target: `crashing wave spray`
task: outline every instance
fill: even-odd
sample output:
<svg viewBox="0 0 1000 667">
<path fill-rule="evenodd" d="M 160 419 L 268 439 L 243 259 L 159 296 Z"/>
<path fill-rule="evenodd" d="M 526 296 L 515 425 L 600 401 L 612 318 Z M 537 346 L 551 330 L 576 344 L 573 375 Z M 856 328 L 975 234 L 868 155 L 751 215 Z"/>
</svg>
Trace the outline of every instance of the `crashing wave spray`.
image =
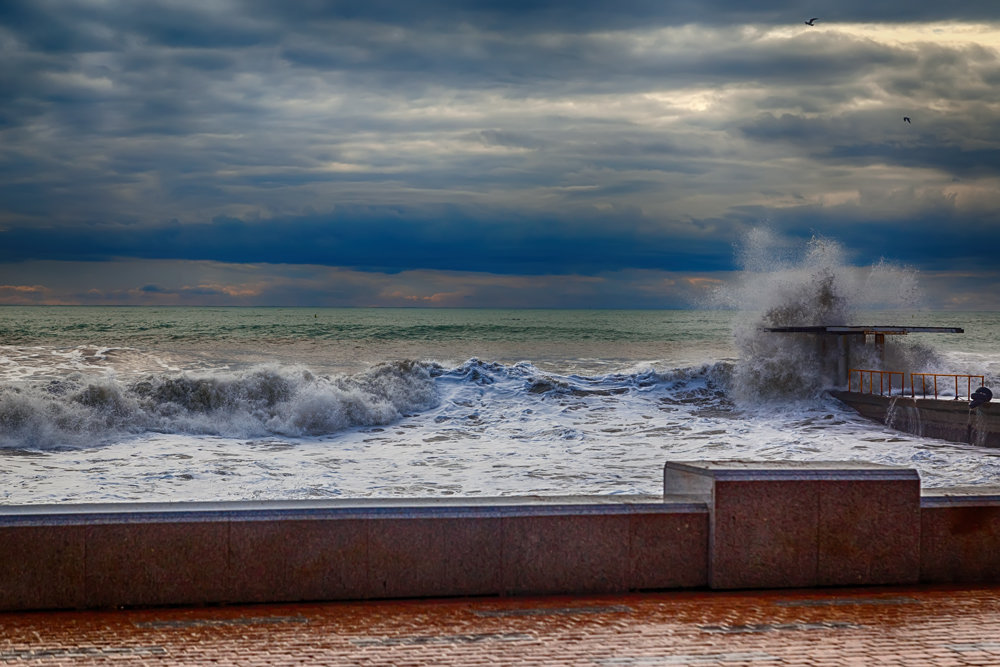
<svg viewBox="0 0 1000 667">
<path fill-rule="evenodd" d="M 734 369 L 731 392 L 736 401 L 745 402 L 773 399 L 810 398 L 818 395 L 836 381 L 834 370 L 840 353 L 837 342 L 812 334 L 779 334 L 763 331 L 765 327 L 844 325 L 858 324 L 858 310 L 917 308 L 920 300 L 915 271 L 894 266 L 883 261 L 867 269 L 851 266 L 847 263 L 843 246 L 836 241 L 815 237 L 799 249 L 766 229 L 754 229 L 747 236 L 738 254 L 743 271 L 735 284 L 720 290 L 715 296 L 720 304 L 740 310 L 744 316 L 735 319 L 734 336 L 740 358 Z M 886 362 L 905 363 L 908 357 L 929 355 L 930 351 L 920 346 L 902 346 L 891 342 L 886 345 Z M 846 341 L 852 361 L 871 368 L 880 363 L 873 348 L 854 341 Z"/>
<path fill-rule="evenodd" d="M 433 364 L 408 361 L 384 362 L 358 375 L 325 378 L 298 367 L 261 366 L 230 375 L 198 376 L 152 375 L 138 382 L 125 383 L 112 376 L 96 378 L 79 375 L 47 383 L 0 383 L 0 448 L 46 449 L 94 445 L 133 434 L 153 432 L 195 434 L 248 438 L 277 435 L 295 437 L 327 435 L 358 426 L 381 425 L 394 422 L 407 413 L 428 409 L 438 403 L 433 377 L 442 371 Z"/>
</svg>

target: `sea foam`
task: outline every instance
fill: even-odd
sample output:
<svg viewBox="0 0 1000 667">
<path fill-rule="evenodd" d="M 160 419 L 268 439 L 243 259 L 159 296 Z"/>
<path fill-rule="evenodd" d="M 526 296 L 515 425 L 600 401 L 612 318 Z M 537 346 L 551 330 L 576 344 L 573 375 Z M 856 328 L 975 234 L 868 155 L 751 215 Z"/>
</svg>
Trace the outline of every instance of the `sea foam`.
<svg viewBox="0 0 1000 667">
<path fill-rule="evenodd" d="M 871 312 L 889 307 L 914 310 L 920 307 L 921 295 L 915 271 L 881 260 L 869 268 L 850 266 L 844 246 L 834 240 L 816 237 L 801 245 L 791 244 L 764 227 L 748 233 L 738 254 L 742 269 L 739 279 L 717 290 L 714 303 L 740 311 L 732 330 L 739 355 L 730 387 L 733 399 L 745 404 L 763 401 L 814 400 L 840 380 L 836 377 L 837 359 L 842 353 L 837 341 L 812 334 L 787 334 L 765 331 L 770 327 L 839 325 L 896 325 L 900 322 L 867 322 Z M 889 338 L 884 351 L 887 367 L 913 368 L 939 366 L 938 358 L 930 347 Z M 851 363 L 866 369 L 883 366 L 875 348 L 851 337 L 846 342 Z"/>
<path fill-rule="evenodd" d="M 328 434 L 352 427 L 391 423 L 409 412 L 425 410 L 438 402 L 432 375 L 436 368 L 431 364 L 403 361 L 382 363 L 360 374 L 336 377 L 319 376 L 301 367 L 262 366 L 239 372 L 201 376 L 188 374 L 154 375 L 132 382 L 119 381 L 113 374 L 98 377 L 77 375 L 45 383 L 29 382 L 0 384 L 0 447 L 42 449 L 88 445 L 145 432 L 215 435 L 234 438 L 247 438 L 275 435 L 298 437 Z"/>
</svg>

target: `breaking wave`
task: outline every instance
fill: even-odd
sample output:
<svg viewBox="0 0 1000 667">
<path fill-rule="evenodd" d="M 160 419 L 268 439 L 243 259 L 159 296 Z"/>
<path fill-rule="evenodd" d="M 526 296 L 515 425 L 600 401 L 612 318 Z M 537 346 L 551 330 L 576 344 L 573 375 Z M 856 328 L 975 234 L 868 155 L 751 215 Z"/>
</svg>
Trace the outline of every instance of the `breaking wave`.
<svg viewBox="0 0 1000 667">
<path fill-rule="evenodd" d="M 731 385 L 733 399 L 743 403 L 795 399 L 815 399 L 831 386 L 841 386 L 836 366 L 843 351 L 832 337 L 768 332 L 767 327 L 882 324 L 896 326 L 899 322 L 867 322 L 865 312 L 919 308 L 921 297 L 916 271 L 881 261 L 868 268 L 849 265 L 843 245 L 830 239 L 814 238 L 800 248 L 789 244 L 766 229 L 753 229 L 747 236 L 738 256 L 743 269 L 739 280 L 715 293 L 713 303 L 741 311 L 734 324 L 734 341 L 739 354 Z M 843 341 L 852 364 L 859 367 L 932 368 L 941 365 L 933 349 L 915 342 L 887 339 L 883 360 L 878 359 L 876 348 L 852 336 Z"/>
<path fill-rule="evenodd" d="M 615 399 L 728 410 L 727 387 L 731 381 L 733 366 L 728 362 L 664 371 L 649 368 L 598 376 L 546 374 L 528 362 L 509 365 L 472 359 L 451 370 L 432 362 L 402 361 L 379 364 L 361 374 L 326 378 L 301 367 L 261 366 L 241 373 L 209 375 L 151 375 L 132 382 L 121 382 L 111 375 L 96 378 L 79 375 L 65 379 L 0 385 L 0 448 L 51 449 L 91 446 L 146 433 L 158 433 L 247 438 L 271 437 L 299 438 L 332 435 L 350 428 L 380 426 L 439 407 L 443 414 L 483 400 L 496 409 L 538 410 L 565 400 L 588 401 L 598 410 L 602 400 Z"/>
<path fill-rule="evenodd" d="M 242 373 L 204 377 L 156 375 L 124 384 L 111 375 L 98 378 L 78 376 L 44 383 L 0 384 L 0 447 L 44 448 L 90 445 L 134 434 L 150 432 L 214 435 L 241 438 L 275 435 L 298 437 L 327 434 L 354 427 L 389 423 L 412 411 L 424 410 L 436 404 L 432 365 L 406 361 L 381 364 L 361 374 L 335 378 L 316 376 L 307 369 L 263 366 Z"/>
</svg>

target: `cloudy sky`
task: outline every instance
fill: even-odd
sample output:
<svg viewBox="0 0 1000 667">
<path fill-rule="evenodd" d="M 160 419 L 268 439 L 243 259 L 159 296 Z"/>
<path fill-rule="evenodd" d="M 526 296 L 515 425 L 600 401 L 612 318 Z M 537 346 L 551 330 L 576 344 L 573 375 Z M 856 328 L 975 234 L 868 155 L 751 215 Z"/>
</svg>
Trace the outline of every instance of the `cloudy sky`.
<svg viewBox="0 0 1000 667">
<path fill-rule="evenodd" d="M 1000 309 L 1000 6 L 993 0 L 840 0 L 836 2 L 705 0 L 266 1 L 262 0 L 3 0 L 0 17 L 0 303 L 73 303 L 357 306 L 688 307 L 737 274 L 740 239 L 762 226 L 791 246 L 815 236 L 836 239 L 857 267 L 885 261 L 918 270 L 928 307 Z"/>
</svg>

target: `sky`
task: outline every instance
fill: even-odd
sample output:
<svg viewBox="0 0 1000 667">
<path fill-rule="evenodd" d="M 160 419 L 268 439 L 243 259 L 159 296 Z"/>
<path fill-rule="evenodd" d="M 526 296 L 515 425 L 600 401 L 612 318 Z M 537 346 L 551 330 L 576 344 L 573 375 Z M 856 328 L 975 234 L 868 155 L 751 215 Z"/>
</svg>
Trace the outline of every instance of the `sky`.
<svg viewBox="0 0 1000 667">
<path fill-rule="evenodd" d="M 792 250 L 814 238 L 835 239 L 853 267 L 891 264 L 918 273 L 924 307 L 955 310 L 1000 309 L 1000 10 L 995 0 L 841 0 L 834 2 L 715 0 L 294 1 L 234 0 L 4 0 L 0 5 L 0 304 L 46 304 L 670 308 L 702 307 L 715 289 L 741 280 L 740 243 L 761 228 Z"/>
</svg>

